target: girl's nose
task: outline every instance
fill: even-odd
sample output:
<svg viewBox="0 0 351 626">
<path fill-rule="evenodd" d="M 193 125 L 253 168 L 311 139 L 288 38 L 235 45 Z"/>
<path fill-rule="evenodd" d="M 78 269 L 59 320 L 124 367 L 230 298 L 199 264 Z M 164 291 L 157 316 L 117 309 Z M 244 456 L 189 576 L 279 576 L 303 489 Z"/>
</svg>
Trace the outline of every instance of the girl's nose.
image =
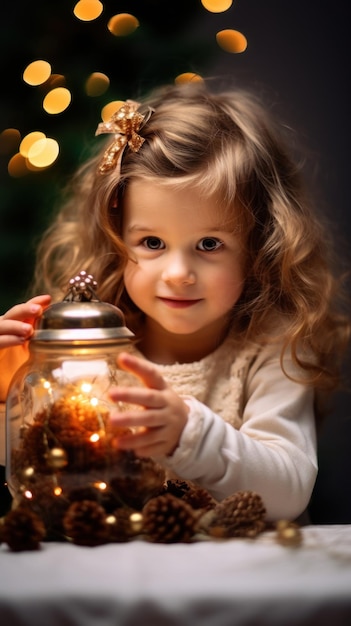
<svg viewBox="0 0 351 626">
<path fill-rule="evenodd" d="M 166 282 L 176 284 L 194 284 L 196 280 L 195 272 L 193 270 L 182 255 L 171 255 L 168 259 L 162 273 L 162 279 Z"/>
</svg>

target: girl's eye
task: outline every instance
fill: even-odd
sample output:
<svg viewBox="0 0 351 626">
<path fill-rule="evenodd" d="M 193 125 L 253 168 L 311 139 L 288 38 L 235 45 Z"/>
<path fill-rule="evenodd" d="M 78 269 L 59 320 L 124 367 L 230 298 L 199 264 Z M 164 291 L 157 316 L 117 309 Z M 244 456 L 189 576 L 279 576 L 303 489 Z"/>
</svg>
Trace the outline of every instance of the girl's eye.
<svg viewBox="0 0 351 626">
<path fill-rule="evenodd" d="M 142 242 L 143 246 L 151 250 L 159 250 L 164 248 L 165 247 L 163 242 L 160 238 L 153 236 L 148 237 L 144 238 Z"/>
<path fill-rule="evenodd" d="M 214 251 L 218 249 L 223 245 L 222 241 L 214 237 L 206 237 L 201 240 L 198 244 L 198 248 L 202 251 L 210 252 Z"/>
</svg>

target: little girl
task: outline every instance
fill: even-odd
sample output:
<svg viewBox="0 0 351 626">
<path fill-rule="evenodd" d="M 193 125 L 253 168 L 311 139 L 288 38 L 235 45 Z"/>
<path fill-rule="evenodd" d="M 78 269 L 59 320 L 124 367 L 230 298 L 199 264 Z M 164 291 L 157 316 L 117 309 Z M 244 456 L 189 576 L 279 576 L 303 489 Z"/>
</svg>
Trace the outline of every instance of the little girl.
<svg viewBox="0 0 351 626">
<path fill-rule="evenodd" d="M 315 419 L 316 398 L 337 387 L 340 376 L 341 355 L 347 344 L 349 325 L 337 306 L 339 288 L 333 274 L 326 234 L 303 193 L 299 174 L 283 139 L 282 132 L 254 96 L 241 90 L 213 94 L 203 83 L 161 88 L 141 104 L 128 100 L 108 123 L 99 124 L 97 134 L 109 134 L 97 155 L 76 173 L 68 198 L 39 247 L 34 293 L 50 293 L 53 300 L 61 300 L 70 279 L 83 269 L 94 275 L 100 299 L 119 305 L 125 314 L 128 327 L 136 334 L 136 345 L 119 357 L 120 385 L 110 391 L 112 400 L 132 405 L 125 413 L 114 412 L 111 418 L 123 426 L 141 427 L 120 439 L 119 446 L 156 459 L 171 475 L 196 482 L 219 500 L 239 490 L 253 490 L 262 496 L 269 520 L 297 518 L 307 507 L 317 474 Z M 36 318 L 50 302 L 50 296 L 42 295 L 16 306 L 0 318 L 1 376 L 0 385 L 1 401 L 5 399 L 11 375 L 27 356 L 27 344 Z"/>
</svg>

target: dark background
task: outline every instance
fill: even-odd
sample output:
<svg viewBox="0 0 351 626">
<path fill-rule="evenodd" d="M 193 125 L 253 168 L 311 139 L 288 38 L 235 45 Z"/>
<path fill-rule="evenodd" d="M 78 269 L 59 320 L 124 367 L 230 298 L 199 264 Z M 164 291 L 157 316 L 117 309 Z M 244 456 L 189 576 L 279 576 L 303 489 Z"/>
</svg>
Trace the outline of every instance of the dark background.
<svg viewBox="0 0 351 626">
<path fill-rule="evenodd" d="M 281 119 L 295 129 L 305 161 L 306 174 L 322 214 L 328 217 L 348 268 L 350 255 L 349 190 L 348 151 L 350 139 L 349 109 L 349 23 L 346 0 L 293 2 L 286 0 L 236 0 L 228 11 L 217 14 L 206 11 L 199 0 L 113 0 L 104 2 L 104 13 L 94 22 L 81 22 L 72 15 L 75 2 L 38 0 L 32 3 L 21 0 L 7 5 L 0 22 L 0 132 L 9 127 L 17 128 L 22 136 L 34 130 L 41 130 L 60 142 L 60 156 L 52 167 L 40 173 L 31 173 L 22 178 L 11 178 L 6 169 L 11 154 L 0 154 L 0 312 L 27 297 L 27 288 L 33 271 L 35 246 L 39 235 L 48 224 L 61 190 L 79 162 L 85 158 L 99 121 L 101 106 L 113 99 L 134 98 L 160 84 L 172 82 L 177 74 L 190 71 L 214 78 L 220 87 L 238 84 L 256 89 L 270 102 Z M 351 523 L 351 497 L 348 485 L 350 470 L 351 410 L 349 392 L 338 394 L 334 409 L 321 431 L 319 447 L 320 470 L 310 509 L 314 523 Z M 72 93 L 71 107 L 59 115 L 49 116 L 41 108 L 42 88 L 27 86 L 22 79 L 23 70 L 30 62 L 42 57 L 51 63 L 53 73 L 63 74 Z M 225 28 L 240 30 L 248 39 L 248 47 L 244 53 L 235 55 L 220 50 L 215 39 L 216 32 Z M 119 12 L 133 13 L 139 20 L 140 26 L 131 36 L 115 38 L 107 29 L 108 18 Z M 110 89 L 100 98 L 88 98 L 83 85 L 91 72 L 105 72 L 111 79 Z"/>
</svg>

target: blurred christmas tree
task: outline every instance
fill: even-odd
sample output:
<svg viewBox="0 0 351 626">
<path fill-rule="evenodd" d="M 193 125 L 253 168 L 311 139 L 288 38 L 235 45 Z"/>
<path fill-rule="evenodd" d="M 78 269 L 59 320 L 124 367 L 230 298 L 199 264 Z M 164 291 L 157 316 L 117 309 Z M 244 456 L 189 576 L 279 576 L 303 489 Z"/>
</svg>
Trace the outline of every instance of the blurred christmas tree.
<svg viewBox="0 0 351 626">
<path fill-rule="evenodd" d="M 48 3 L 44 0 L 39 0 L 34 4 L 22 0 L 15 4 L 9 4 L 0 26 L 2 94 L 0 106 L 0 132 L 5 140 L 4 130 L 15 129 L 17 133 L 7 141 L 0 141 L 0 170 L 1 192 L 0 225 L 1 238 L 0 255 L 1 278 L 0 285 L 0 313 L 28 295 L 26 291 L 32 275 L 35 249 L 38 238 L 50 220 L 61 191 L 76 166 L 86 155 L 101 117 L 102 106 L 111 101 L 134 98 L 161 84 L 173 82 L 178 75 L 185 72 L 205 73 L 212 60 L 221 53 L 215 38 L 205 34 L 201 24 L 212 14 L 215 23 L 219 14 L 209 13 L 199 0 L 139 0 L 107 1 L 88 0 L 88 4 L 100 6 L 101 13 L 96 19 L 82 20 L 75 15 L 76 7 L 85 3 L 69 2 Z M 8 164 L 24 136 L 34 131 L 40 131 L 57 142 L 59 153 L 54 163 L 49 167 L 34 171 L 8 173 Z M 47 92 L 54 86 L 63 86 L 71 96 L 71 103 L 61 113 L 49 114 L 43 108 L 43 100 Z M 38 85 L 28 85 L 23 78 L 24 69 L 35 60 L 43 60 L 50 64 L 51 70 L 50 80 Z M 110 18 L 124 13 L 133 16 L 137 27 L 114 34 L 111 30 Z M 109 87 L 102 93 L 95 89 L 94 96 L 87 93 L 88 77 L 97 72 L 105 76 Z"/>
</svg>

